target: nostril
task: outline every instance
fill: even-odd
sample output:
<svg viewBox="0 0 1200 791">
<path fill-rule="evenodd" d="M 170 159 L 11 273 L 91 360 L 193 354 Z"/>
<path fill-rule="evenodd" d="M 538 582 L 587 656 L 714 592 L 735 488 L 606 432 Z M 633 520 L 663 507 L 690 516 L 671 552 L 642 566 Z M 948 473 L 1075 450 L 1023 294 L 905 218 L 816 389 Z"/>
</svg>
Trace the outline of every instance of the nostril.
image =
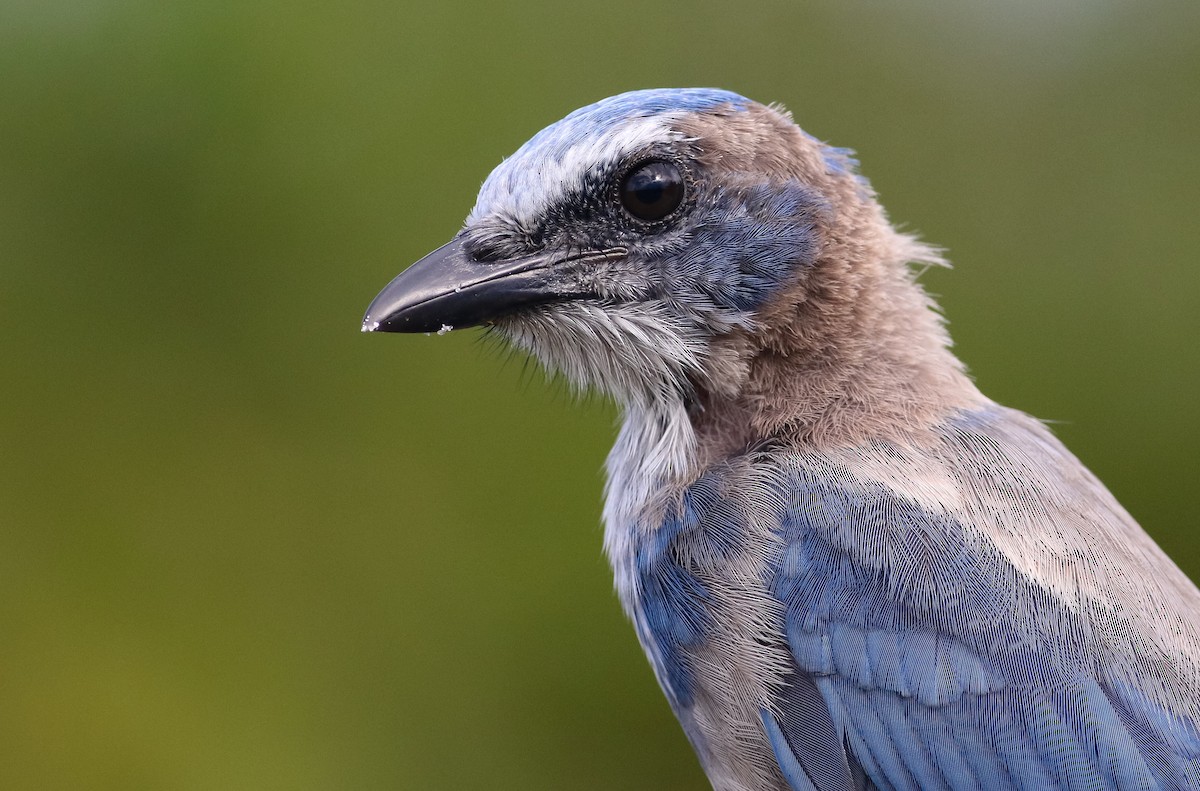
<svg viewBox="0 0 1200 791">
<path fill-rule="evenodd" d="M 524 235 L 505 227 L 496 227 L 478 226 L 463 234 L 462 239 L 462 247 L 468 258 L 474 263 L 494 263 L 528 255 L 536 249 Z"/>
<path fill-rule="evenodd" d="M 497 239 L 488 239 L 464 244 L 464 249 L 471 260 L 478 263 L 492 263 L 502 260 L 505 256 L 503 241 Z"/>
</svg>

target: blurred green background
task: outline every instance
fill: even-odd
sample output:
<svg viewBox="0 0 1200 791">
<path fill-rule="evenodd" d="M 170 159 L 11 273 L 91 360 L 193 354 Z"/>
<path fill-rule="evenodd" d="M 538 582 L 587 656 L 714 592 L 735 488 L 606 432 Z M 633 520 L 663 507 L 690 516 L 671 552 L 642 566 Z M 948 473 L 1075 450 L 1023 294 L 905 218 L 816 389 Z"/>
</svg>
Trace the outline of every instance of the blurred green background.
<svg viewBox="0 0 1200 791">
<path fill-rule="evenodd" d="M 945 306 L 961 354 L 991 397 L 1059 422 L 1056 429 L 1190 574 L 1200 576 L 1192 512 L 1197 482 L 1200 297 L 1200 3 L 1143 1 L 1017 2 L 495 3 L 77 0 L 5 0 L 0 6 L 0 442 L 0 789 L 702 789 L 706 784 L 618 608 L 600 549 L 600 466 L 613 435 L 614 409 L 596 399 L 581 405 L 469 331 L 445 337 L 360 336 L 362 310 L 394 273 L 456 232 L 488 170 L 534 132 L 576 107 L 628 88 L 711 84 L 787 105 L 813 135 L 856 150 L 894 219 L 946 248 L 958 268 L 923 277 Z"/>
</svg>

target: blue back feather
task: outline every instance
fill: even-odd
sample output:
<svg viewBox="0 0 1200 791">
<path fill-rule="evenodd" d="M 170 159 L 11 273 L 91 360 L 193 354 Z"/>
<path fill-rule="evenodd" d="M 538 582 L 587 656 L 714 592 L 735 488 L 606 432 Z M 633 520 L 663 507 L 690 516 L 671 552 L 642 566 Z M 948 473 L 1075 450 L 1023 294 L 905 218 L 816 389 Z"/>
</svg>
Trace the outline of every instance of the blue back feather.
<svg viewBox="0 0 1200 791">
<path fill-rule="evenodd" d="M 738 464 L 715 468 L 684 494 L 679 507 L 638 553 L 646 624 L 661 652 L 662 672 L 676 707 L 685 718 L 695 692 L 692 662 L 709 629 L 712 603 L 707 589 L 729 582 L 707 578 L 688 558 L 750 551 L 737 541 L 753 508 L 738 503 L 758 502 L 758 516 L 772 522 L 779 543 L 766 565 L 771 592 L 784 607 L 777 639 L 786 642 L 794 671 L 776 680 L 774 700 L 762 709 L 762 722 L 781 774 L 795 791 L 866 789 L 1183 789 L 1200 787 L 1200 737 L 1195 720 L 1121 680 L 1115 666 L 1144 668 L 1150 674 L 1170 674 L 1148 645 L 1143 656 L 1116 656 L 1093 615 L 1064 603 L 956 518 L 952 509 L 934 511 L 883 483 L 864 482 L 825 456 L 779 453 L 756 457 L 755 468 L 772 467 L 771 490 L 738 478 Z M 996 411 L 989 415 L 967 415 L 945 431 L 949 442 L 976 442 L 1000 461 L 1007 449 L 994 438 L 1009 413 Z M 1007 492 L 1015 508 L 1035 493 L 1015 489 Z M 773 504 L 764 517 L 761 503 Z"/>
</svg>

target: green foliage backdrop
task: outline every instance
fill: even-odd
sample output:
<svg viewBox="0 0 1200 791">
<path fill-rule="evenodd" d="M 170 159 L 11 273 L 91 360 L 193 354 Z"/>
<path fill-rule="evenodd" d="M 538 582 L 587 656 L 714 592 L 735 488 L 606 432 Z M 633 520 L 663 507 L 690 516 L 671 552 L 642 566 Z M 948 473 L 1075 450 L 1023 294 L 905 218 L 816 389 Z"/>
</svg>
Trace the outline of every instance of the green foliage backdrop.
<svg viewBox="0 0 1200 791">
<path fill-rule="evenodd" d="M 614 409 L 596 399 L 581 405 L 469 331 L 444 337 L 360 336 L 359 319 L 368 301 L 398 270 L 455 232 L 486 172 L 532 133 L 575 107 L 636 86 L 716 85 L 789 106 L 810 133 L 856 150 L 894 218 L 947 249 L 957 268 L 924 275 L 945 306 L 960 352 L 990 396 L 1046 418 L 1191 575 L 1200 575 L 1195 542 L 1200 232 L 1200 7 L 1193 1 L 967 2 L 554 3 L 4 0 L 0 7 L 0 781 L 4 789 L 700 789 L 706 785 L 622 617 L 600 551 L 600 464 L 613 435 Z"/>
</svg>

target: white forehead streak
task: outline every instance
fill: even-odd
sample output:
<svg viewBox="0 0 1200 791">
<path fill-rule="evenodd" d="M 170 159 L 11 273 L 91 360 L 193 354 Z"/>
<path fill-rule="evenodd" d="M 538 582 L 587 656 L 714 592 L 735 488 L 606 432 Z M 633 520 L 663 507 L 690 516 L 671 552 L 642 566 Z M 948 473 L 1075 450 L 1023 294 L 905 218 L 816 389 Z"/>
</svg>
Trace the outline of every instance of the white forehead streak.
<svg viewBox="0 0 1200 791">
<path fill-rule="evenodd" d="M 483 184 L 476 203 L 467 220 L 468 226 L 491 215 L 523 224 L 531 224 L 574 189 L 579 187 L 588 173 L 599 172 L 654 144 L 668 144 L 681 141 L 685 137 L 673 127 L 688 112 L 663 112 L 648 116 L 632 116 L 616 125 L 597 128 L 579 119 L 569 118 L 543 130 L 495 168 Z"/>
</svg>

